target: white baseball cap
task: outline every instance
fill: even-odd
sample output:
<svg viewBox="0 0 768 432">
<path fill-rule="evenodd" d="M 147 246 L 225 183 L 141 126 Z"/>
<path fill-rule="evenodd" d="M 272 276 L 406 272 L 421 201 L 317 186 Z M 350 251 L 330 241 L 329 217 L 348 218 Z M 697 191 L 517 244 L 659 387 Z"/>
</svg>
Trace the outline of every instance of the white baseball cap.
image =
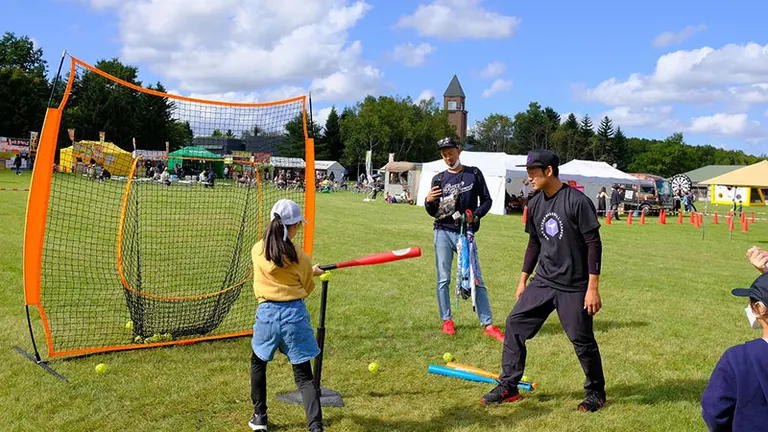
<svg viewBox="0 0 768 432">
<path fill-rule="evenodd" d="M 274 219 L 274 214 L 279 214 L 282 222 L 284 225 L 288 226 L 296 224 L 300 222 L 308 223 L 302 214 L 302 210 L 296 202 L 288 199 L 280 199 L 273 205 L 270 215 L 270 221 Z"/>
</svg>

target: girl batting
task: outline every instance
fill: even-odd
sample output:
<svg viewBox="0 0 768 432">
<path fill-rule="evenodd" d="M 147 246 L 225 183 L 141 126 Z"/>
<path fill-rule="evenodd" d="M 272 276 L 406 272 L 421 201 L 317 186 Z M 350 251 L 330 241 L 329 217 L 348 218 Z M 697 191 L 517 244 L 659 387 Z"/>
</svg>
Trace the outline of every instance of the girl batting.
<svg viewBox="0 0 768 432">
<path fill-rule="evenodd" d="M 266 230 L 263 239 L 256 243 L 252 250 L 254 270 L 254 292 L 258 302 L 252 342 L 251 375 L 251 397 L 255 411 L 248 424 L 255 431 L 267 431 L 266 378 L 266 367 L 278 348 L 285 353 L 292 365 L 296 383 L 302 395 L 309 432 L 319 432 L 323 430 L 319 394 L 314 385 L 310 360 L 320 353 L 304 300 L 315 288 L 313 277 L 325 273 L 317 266 L 312 266 L 309 256 L 303 250 L 297 250 L 292 241 L 298 232 L 301 224 L 306 222 L 297 203 L 287 199 L 281 199 L 272 208 L 271 221 Z"/>
</svg>

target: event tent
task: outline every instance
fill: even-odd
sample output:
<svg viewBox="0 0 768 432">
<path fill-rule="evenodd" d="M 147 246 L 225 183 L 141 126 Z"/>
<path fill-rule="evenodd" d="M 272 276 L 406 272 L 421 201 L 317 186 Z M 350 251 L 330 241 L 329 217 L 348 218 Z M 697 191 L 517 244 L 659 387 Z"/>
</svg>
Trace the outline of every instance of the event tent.
<svg viewBox="0 0 768 432">
<path fill-rule="evenodd" d="M 765 206 L 768 200 L 768 160 L 764 160 L 757 163 L 699 182 L 699 184 L 706 185 L 711 185 L 712 189 L 710 195 L 712 202 L 718 204 L 730 204 L 734 199 L 748 206 Z"/>
<path fill-rule="evenodd" d="M 333 172 L 335 182 L 336 181 L 340 181 L 344 175 L 345 169 L 340 163 L 336 161 L 316 160 L 315 163 L 315 171 L 324 171 L 328 177 Z"/>
<path fill-rule="evenodd" d="M 486 181 L 493 202 L 490 213 L 499 215 L 503 215 L 505 211 L 505 191 L 517 191 L 518 185 L 523 185 L 523 181 L 527 175 L 524 167 L 516 166 L 525 164 L 526 156 L 510 155 L 503 153 L 462 151 L 460 158 L 463 165 L 480 168 Z M 431 181 L 435 175 L 447 169 L 445 162 L 441 159 L 423 164 L 419 184 L 416 204 L 423 206 L 427 194 L 431 188 Z"/>
<path fill-rule="evenodd" d="M 123 150 L 116 145 L 110 142 L 90 141 L 83 140 L 75 142 L 72 146 L 61 149 L 59 155 L 59 165 L 63 171 L 70 171 L 75 169 L 79 159 L 82 164 L 89 164 L 92 157 L 98 165 L 105 167 L 112 175 L 123 176 L 128 175 L 132 164 L 132 157 L 131 153 Z"/>
<path fill-rule="evenodd" d="M 559 178 L 564 182 L 573 181 L 596 204 L 597 195 L 602 187 L 606 187 L 610 197 L 611 184 L 639 184 L 638 178 L 619 170 L 604 162 L 595 161 L 577 160 L 575 159 L 559 167 Z"/>
<path fill-rule="evenodd" d="M 196 169 L 202 169 L 203 161 L 199 161 L 194 159 L 212 159 L 216 161 L 205 163 L 206 166 L 212 164 L 215 172 L 218 177 L 223 177 L 224 163 L 224 156 L 216 154 L 204 148 L 195 146 L 187 146 L 176 151 L 169 153 L 169 157 L 167 165 L 169 172 L 173 173 L 173 169 L 177 163 L 182 164 L 182 166 L 195 166 Z"/>
</svg>

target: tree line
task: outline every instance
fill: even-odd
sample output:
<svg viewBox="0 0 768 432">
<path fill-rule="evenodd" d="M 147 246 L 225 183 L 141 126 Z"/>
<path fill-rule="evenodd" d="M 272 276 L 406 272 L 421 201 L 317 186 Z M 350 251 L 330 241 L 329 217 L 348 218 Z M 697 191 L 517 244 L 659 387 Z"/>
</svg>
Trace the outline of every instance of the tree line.
<svg viewBox="0 0 768 432">
<path fill-rule="evenodd" d="M 579 119 L 572 113 L 564 118 L 553 108 L 532 101 L 526 110 L 511 116 L 501 113 L 491 114 L 476 123 L 462 144 L 469 150 L 524 154 L 534 148 L 548 148 L 558 153 L 564 163 L 573 159 L 604 161 L 624 171 L 650 173 L 666 177 L 707 165 L 747 165 L 765 158 L 706 145 L 688 145 L 680 132 L 661 140 L 628 137 L 608 116 L 601 119 L 596 128 L 588 114 Z M 363 169 L 367 150 L 371 150 L 374 169 L 384 165 L 392 152 L 398 161 L 427 162 L 439 157 L 435 142 L 447 135 L 458 139 L 455 128 L 448 122 L 447 114 L 433 98 L 417 102 L 408 97 L 388 96 L 369 96 L 354 105 L 343 107 L 340 112 L 333 106 L 323 127 L 308 116 L 308 134 L 315 139 L 315 159 L 337 160 L 354 174 Z M 58 146 L 70 145 L 67 129 L 75 129 L 76 139 L 97 137 L 104 130 L 108 140 L 130 152 L 134 137 L 142 149 L 165 150 L 165 141 L 174 150 L 192 143 L 195 134 L 189 122 L 174 119 L 175 101 L 119 86 L 91 71 L 78 70 L 62 120 Z M 68 78 L 66 74 L 55 84 L 47 78 L 48 70 L 41 48 L 36 48 L 30 38 L 8 32 L 0 40 L 0 105 L 0 136 L 27 137 L 30 131 L 40 131 L 49 99 L 56 105 L 62 98 Z M 207 135 L 216 138 L 248 138 L 266 135 L 279 140 L 278 148 L 281 156 L 304 157 L 304 122 L 300 114 L 286 123 L 282 135 L 278 132 L 264 133 L 259 124 L 242 131 L 231 130 L 234 125 L 223 125 Z M 94 67 L 140 87 L 138 67 L 123 64 L 116 58 L 98 61 Z M 159 92 L 166 92 L 161 82 L 147 86 Z"/>
</svg>

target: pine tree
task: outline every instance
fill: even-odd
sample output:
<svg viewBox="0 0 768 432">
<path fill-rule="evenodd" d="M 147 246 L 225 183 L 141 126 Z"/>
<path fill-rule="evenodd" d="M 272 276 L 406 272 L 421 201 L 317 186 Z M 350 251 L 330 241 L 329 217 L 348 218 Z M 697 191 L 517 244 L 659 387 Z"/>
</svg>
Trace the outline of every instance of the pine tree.
<svg viewBox="0 0 768 432">
<path fill-rule="evenodd" d="M 343 154 L 344 146 L 341 135 L 340 119 L 335 106 L 333 106 L 327 118 L 322 138 L 322 141 L 325 145 L 325 150 L 329 159 L 335 161 L 340 160 Z"/>
<path fill-rule="evenodd" d="M 615 153 L 612 148 L 611 141 L 614 134 L 614 130 L 610 118 L 605 115 L 598 128 L 597 135 L 592 141 L 592 147 L 593 159 L 607 161 L 611 163 L 615 162 Z"/>
<path fill-rule="evenodd" d="M 617 168 L 623 170 L 628 166 L 628 146 L 627 139 L 620 127 L 618 127 L 615 134 L 612 139 L 612 150 L 614 151 L 615 157 L 614 163 L 617 163 Z"/>
</svg>

